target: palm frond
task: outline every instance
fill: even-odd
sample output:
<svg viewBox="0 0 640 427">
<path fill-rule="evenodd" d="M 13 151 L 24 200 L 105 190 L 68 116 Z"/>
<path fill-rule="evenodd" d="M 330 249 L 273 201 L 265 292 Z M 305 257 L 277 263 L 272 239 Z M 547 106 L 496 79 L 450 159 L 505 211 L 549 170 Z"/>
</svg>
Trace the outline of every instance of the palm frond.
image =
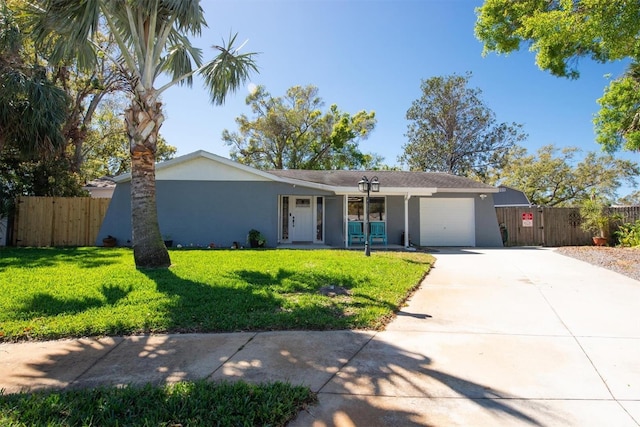
<svg viewBox="0 0 640 427">
<path fill-rule="evenodd" d="M 193 69 L 192 64 L 192 57 L 189 50 L 183 44 L 172 46 L 158 69 L 158 73 L 162 73 L 165 72 L 171 74 L 172 80 L 177 82 L 177 84 L 191 86 L 192 82 Z"/>
<path fill-rule="evenodd" d="M 210 93 L 211 102 L 215 105 L 220 105 L 224 103 L 226 96 L 229 92 L 233 93 L 248 79 L 251 72 L 257 72 L 257 67 L 253 58 L 257 53 L 250 53 L 240 54 L 237 49 L 233 47 L 238 34 L 231 36 L 228 43 L 223 42 L 223 46 L 214 46 L 212 47 L 220 51 L 219 55 L 212 61 L 206 64 L 201 68 L 199 73 L 203 76 L 206 86 Z"/>
<path fill-rule="evenodd" d="M 201 67 L 203 63 L 202 58 L 202 50 L 193 46 L 188 38 L 184 35 L 176 31 L 173 31 L 169 34 L 168 39 L 169 45 L 172 47 L 177 45 L 181 45 L 188 53 L 188 54 L 193 60 L 197 68 Z"/>
<path fill-rule="evenodd" d="M 180 33 L 185 33 L 190 35 L 199 36 L 201 35 L 202 28 L 207 26 L 203 10 L 200 5 L 200 0 L 160 0 L 159 9 L 159 13 L 165 12 L 168 16 L 175 16 L 175 29 Z"/>
<path fill-rule="evenodd" d="M 78 60 L 78 66 L 89 69 L 95 61 L 95 52 L 91 46 L 91 36 L 98 30 L 100 19 L 100 2 L 94 1 L 60 0 L 50 0 L 45 3 L 45 9 L 34 6 L 31 11 L 33 17 L 32 26 L 33 34 L 37 43 L 48 47 L 52 53 L 50 58 L 51 62 L 60 62 L 73 58 Z"/>
<path fill-rule="evenodd" d="M 65 92 L 48 81 L 44 73 L 36 71 L 30 76 L 18 70 L 11 70 L 1 73 L 0 78 L 0 85 L 3 89 L 0 93 L 0 127 L 3 131 L 2 139 L 26 154 L 40 153 L 44 154 L 51 153 L 64 145 L 64 139 L 61 132 L 62 126 L 66 119 L 67 109 L 67 96 Z"/>
</svg>

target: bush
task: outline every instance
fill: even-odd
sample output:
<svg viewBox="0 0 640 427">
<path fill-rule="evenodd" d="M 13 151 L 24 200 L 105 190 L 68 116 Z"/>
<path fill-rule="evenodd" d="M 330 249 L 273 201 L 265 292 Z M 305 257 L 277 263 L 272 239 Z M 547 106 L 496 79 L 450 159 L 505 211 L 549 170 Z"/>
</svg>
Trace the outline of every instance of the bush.
<svg viewBox="0 0 640 427">
<path fill-rule="evenodd" d="M 635 247 L 640 246 L 640 220 L 636 220 L 635 223 L 627 223 L 620 225 L 616 235 L 619 240 L 621 246 L 631 247 Z"/>
</svg>

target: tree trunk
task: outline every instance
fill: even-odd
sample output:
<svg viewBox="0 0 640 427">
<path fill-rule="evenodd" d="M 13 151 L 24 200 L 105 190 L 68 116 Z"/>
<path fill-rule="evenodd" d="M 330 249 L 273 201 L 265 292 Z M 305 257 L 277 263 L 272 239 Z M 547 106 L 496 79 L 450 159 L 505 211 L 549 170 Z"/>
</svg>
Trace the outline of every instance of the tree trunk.
<svg viewBox="0 0 640 427">
<path fill-rule="evenodd" d="M 131 187 L 132 233 L 135 264 L 137 268 L 168 268 L 171 263 L 168 251 L 161 236 L 157 215 L 155 176 L 155 158 L 158 132 L 164 118 L 161 111 L 161 103 L 156 101 L 151 90 L 137 96 L 132 103 L 131 107 L 124 113 L 130 140 L 131 158 L 132 162 Z"/>
</svg>

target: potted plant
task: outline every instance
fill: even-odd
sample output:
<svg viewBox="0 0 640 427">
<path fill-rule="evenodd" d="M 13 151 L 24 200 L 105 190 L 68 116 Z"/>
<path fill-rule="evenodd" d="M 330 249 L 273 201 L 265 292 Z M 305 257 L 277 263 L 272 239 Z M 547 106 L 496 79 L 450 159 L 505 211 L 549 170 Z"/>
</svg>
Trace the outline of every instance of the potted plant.
<svg viewBox="0 0 640 427">
<path fill-rule="evenodd" d="M 115 247 L 117 243 L 117 239 L 114 237 L 110 235 L 108 235 L 108 236 L 102 239 L 103 245 L 105 247 Z"/>
<path fill-rule="evenodd" d="M 604 201 L 593 194 L 591 197 L 583 202 L 580 208 L 581 221 L 581 228 L 594 234 L 592 237 L 594 244 L 598 246 L 602 246 L 606 245 L 609 232 L 610 224 L 615 218 L 608 212 L 608 208 Z"/>
<path fill-rule="evenodd" d="M 266 243 L 266 239 L 263 234 L 259 231 L 255 229 L 251 229 L 248 234 L 247 237 L 247 241 L 251 248 L 253 248 L 264 247 Z"/>
</svg>

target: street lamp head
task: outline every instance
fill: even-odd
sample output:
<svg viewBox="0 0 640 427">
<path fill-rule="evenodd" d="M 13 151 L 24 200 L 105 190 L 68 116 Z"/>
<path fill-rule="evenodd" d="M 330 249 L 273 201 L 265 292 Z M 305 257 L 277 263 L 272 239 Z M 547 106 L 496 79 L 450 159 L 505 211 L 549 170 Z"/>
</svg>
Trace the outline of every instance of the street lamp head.
<svg viewBox="0 0 640 427">
<path fill-rule="evenodd" d="M 371 180 L 370 184 L 371 186 L 371 191 L 374 192 L 379 192 L 380 188 L 380 184 L 377 176 L 374 176 Z"/>
<path fill-rule="evenodd" d="M 365 206 L 364 231 L 365 236 L 365 240 L 364 244 L 365 248 L 365 255 L 370 257 L 369 238 L 369 217 L 370 191 L 375 192 L 379 192 L 380 186 L 379 181 L 377 176 L 375 176 L 370 180 L 364 175 L 358 183 L 358 188 L 360 192 L 366 193 L 366 197 L 363 197 Z"/>
<path fill-rule="evenodd" d="M 366 193 L 369 189 L 369 181 L 365 175 L 358 183 L 358 188 L 360 192 Z"/>
</svg>

